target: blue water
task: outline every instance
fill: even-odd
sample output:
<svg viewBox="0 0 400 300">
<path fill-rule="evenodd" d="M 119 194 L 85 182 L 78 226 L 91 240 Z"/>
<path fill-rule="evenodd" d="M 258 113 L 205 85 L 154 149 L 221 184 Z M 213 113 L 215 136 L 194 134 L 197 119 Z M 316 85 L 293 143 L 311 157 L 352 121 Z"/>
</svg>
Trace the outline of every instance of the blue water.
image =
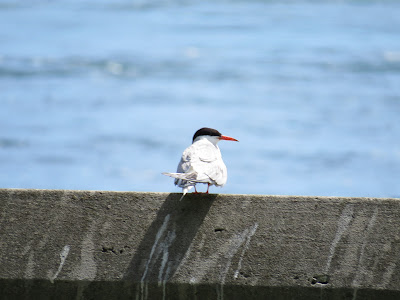
<svg viewBox="0 0 400 300">
<path fill-rule="evenodd" d="M 0 188 L 27 188 L 178 192 L 172 180 L 160 173 L 175 171 L 181 153 L 188 146 L 195 131 L 204 126 L 216 128 L 224 134 L 240 139 L 239 143 L 221 142 L 220 146 L 228 171 L 228 183 L 222 189 L 213 187 L 211 192 L 226 193 L 340 196 L 400 197 L 400 1 L 125 1 L 0 1 Z"/>
</svg>

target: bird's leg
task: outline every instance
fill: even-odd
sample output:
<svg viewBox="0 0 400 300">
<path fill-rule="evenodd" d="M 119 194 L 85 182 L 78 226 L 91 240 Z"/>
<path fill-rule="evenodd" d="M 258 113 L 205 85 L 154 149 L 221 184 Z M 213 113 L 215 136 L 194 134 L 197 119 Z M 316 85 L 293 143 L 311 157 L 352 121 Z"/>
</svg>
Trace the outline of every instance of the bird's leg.
<svg viewBox="0 0 400 300">
<path fill-rule="evenodd" d="M 207 183 L 207 189 L 206 194 L 210 193 L 209 192 L 210 183 Z"/>
<path fill-rule="evenodd" d="M 195 184 L 194 186 L 195 192 L 193 193 L 198 194 Z"/>
</svg>

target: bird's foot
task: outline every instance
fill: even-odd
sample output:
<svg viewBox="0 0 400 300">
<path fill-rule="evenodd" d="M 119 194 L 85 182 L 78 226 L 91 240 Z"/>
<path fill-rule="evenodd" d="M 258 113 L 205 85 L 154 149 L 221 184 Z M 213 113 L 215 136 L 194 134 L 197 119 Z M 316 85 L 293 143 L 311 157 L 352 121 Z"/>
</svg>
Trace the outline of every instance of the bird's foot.
<svg viewBox="0 0 400 300">
<path fill-rule="evenodd" d="M 210 184 L 208 184 L 207 191 L 205 192 L 198 192 L 196 188 L 195 187 L 195 191 L 191 193 L 194 194 L 209 194 L 209 190 Z"/>
<path fill-rule="evenodd" d="M 210 193 L 209 192 L 210 183 L 207 184 L 207 189 L 206 194 Z"/>
</svg>

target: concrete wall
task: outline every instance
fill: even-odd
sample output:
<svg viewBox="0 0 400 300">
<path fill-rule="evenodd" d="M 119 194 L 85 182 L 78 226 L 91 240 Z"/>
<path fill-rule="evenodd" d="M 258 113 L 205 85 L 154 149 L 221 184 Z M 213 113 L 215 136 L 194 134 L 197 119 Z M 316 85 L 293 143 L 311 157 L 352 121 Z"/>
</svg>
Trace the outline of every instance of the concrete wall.
<svg viewBox="0 0 400 300">
<path fill-rule="evenodd" d="M 378 299 L 400 299 L 400 199 L 342 198 L 242 195 L 188 195 L 180 202 L 180 194 L 156 193 L 70 191 L 57 190 L 0 190 L 0 299 Z"/>
</svg>

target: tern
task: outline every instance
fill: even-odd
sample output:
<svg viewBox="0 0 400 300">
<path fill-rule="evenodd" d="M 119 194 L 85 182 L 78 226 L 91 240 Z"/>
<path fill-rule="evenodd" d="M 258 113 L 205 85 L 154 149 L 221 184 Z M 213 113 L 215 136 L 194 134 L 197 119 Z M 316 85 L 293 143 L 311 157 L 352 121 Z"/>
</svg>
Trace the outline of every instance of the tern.
<svg viewBox="0 0 400 300">
<path fill-rule="evenodd" d="M 189 190 L 194 187 L 196 193 L 197 193 L 196 186 L 197 183 L 202 183 L 207 184 L 207 193 L 208 193 L 210 185 L 221 187 L 227 182 L 227 169 L 222 159 L 220 150 L 217 144 L 220 140 L 235 141 L 239 140 L 223 135 L 217 130 L 205 127 L 196 131 L 193 137 L 192 144 L 184 150 L 180 161 L 178 165 L 176 173 L 169 173 L 165 172 L 161 174 L 175 178 L 174 184 L 182 188 L 182 199 Z"/>
</svg>

